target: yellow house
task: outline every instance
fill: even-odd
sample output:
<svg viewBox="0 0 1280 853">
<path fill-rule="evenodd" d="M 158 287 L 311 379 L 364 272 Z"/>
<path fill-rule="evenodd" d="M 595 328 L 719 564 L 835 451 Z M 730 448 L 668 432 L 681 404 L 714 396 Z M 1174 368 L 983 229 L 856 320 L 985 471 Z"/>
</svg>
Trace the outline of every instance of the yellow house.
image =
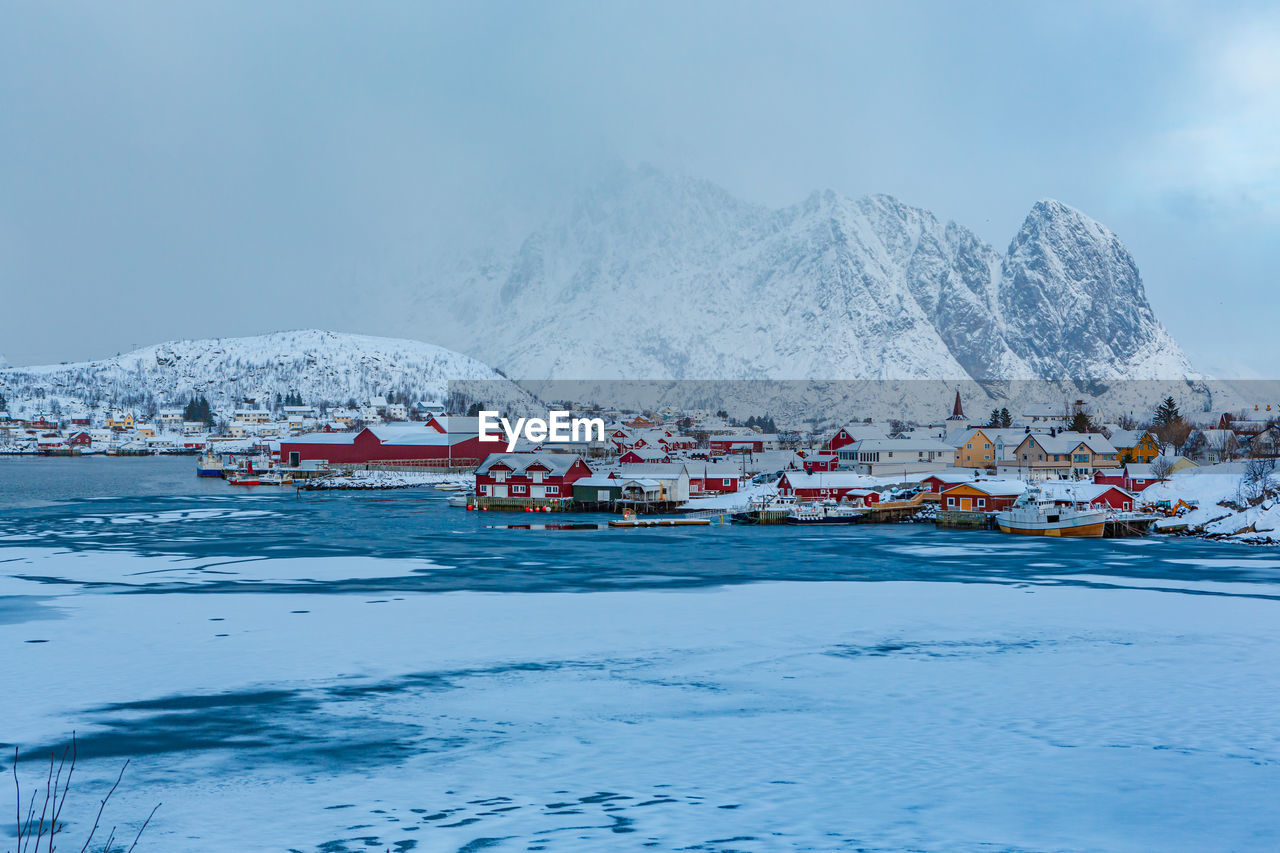
<svg viewBox="0 0 1280 853">
<path fill-rule="evenodd" d="M 981 468 L 994 467 L 996 460 L 995 442 L 985 434 L 981 428 L 975 428 L 963 437 L 957 449 L 956 466 L 961 467 Z"/>
<path fill-rule="evenodd" d="M 132 429 L 134 425 L 134 419 L 132 413 L 124 412 L 112 412 L 107 417 L 106 422 L 106 426 L 111 429 L 128 430 Z"/>
<path fill-rule="evenodd" d="M 1118 455 L 1119 460 L 1123 463 L 1137 463 L 1148 464 L 1160 455 L 1159 443 L 1149 431 L 1143 430 L 1118 430 L 1111 435 L 1110 440 Z"/>
</svg>

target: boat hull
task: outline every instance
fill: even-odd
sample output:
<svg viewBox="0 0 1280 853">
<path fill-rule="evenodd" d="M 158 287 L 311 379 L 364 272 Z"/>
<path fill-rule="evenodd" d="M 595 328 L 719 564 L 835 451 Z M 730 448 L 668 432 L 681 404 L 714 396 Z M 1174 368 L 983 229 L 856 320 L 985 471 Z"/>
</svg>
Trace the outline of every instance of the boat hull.
<svg viewBox="0 0 1280 853">
<path fill-rule="evenodd" d="M 801 518 L 788 517 L 785 523 L 791 525 L 846 525 L 855 523 L 859 520 L 859 516 L 839 517 Z"/>
<path fill-rule="evenodd" d="M 1103 537 L 1105 528 L 1105 514 L 1094 518 L 1080 519 L 1058 522 L 1011 521 L 997 516 L 997 524 L 1001 532 L 1011 534 L 1058 537 L 1099 538 Z"/>
</svg>

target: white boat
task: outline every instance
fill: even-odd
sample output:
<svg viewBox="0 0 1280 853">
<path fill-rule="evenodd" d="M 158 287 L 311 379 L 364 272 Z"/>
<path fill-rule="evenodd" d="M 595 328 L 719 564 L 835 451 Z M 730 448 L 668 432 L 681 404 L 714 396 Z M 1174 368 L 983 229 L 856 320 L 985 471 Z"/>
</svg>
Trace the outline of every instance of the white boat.
<svg viewBox="0 0 1280 853">
<path fill-rule="evenodd" d="M 470 503 L 473 498 L 469 495 L 454 495 L 447 498 L 448 506 L 453 507 L 466 508 Z"/>
<path fill-rule="evenodd" d="M 865 510 L 838 503 L 832 500 L 827 500 L 820 503 L 798 505 L 787 514 L 786 524 L 845 524 L 854 523 L 860 516 L 864 514 Z"/>
<path fill-rule="evenodd" d="M 746 510 L 731 514 L 731 521 L 736 523 L 755 524 L 771 516 L 782 519 L 796 507 L 797 503 L 794 497 L 777 495 L 749 498 Z"/>
<path fill-rule="evenodd" d="M 995 513 L 996 524 L 1003 533 L 1046 536 L 1099 538 L 1103 536 L 1108 512 L 1079 502 L 1061 507 L 1046 497 L 1037 489 L 1031 489 L 1019 498 L 1010 509 Z"/>
</svg>

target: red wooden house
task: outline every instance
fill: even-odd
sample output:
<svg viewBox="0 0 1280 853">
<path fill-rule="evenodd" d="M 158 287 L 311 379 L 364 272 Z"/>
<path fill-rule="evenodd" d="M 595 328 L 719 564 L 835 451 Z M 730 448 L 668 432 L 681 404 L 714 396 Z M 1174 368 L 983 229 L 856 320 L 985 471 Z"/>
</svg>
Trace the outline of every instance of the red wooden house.
<svg viewBox="0 0 1280 853">
<path fill-rule="evenodd" d="M 928 493 L 940 494 L 950 487 L 961 483 L 974 481 L 981 478 L 981 473 L 977 469 L 963 468 L 954 468 L 932 473 L 922 478 L 919 482 Z"/>
<path fill-rule="evenodd" d="M 741 468 L 737 466 L 713 463 L 688 463 L 687 468 L 689 472 L 691 494 L 700 493 L 733 493 L 739 491 L 741 484 Z"/>
<path fill-rule="evenodd" d="M 659 463 L 666 463 L 671 462 L 669 454 L 661 448 L 636 447 L 626 451 L 618 459 L 619 463 L 628 464 Z"/>
<path fill-rule="evenodd" d="M 488 456 L 476 470 L 476 495 L 489 497 L 544 499 L 549 501 L 571 499 L 573 495 L 572 483 L 592 473 L 582 458 L 570 454 L 550 453 L 501 453 Z"/>
<path fill-rule="evenodd" d="M 793 496 L 802 501 L 829 499 L 840 500 L 844 499 L 853 500 L 862 499 L 867 505 L 879 502 L 880 494 L 868 488 L 877 481 L 854 472 L 840 471 L 828 473 L 811 473 L 799 471 L 786 471 L 777 483 L 778 494 Z"/>
<path fill-rule="evenodd" d="M 803 465 L 803 469 L 808 472 L 830 472 L 838 470 L 840 462 L 839 458 L 835 453 L 823 452 L 817 452 L 804 457 Z"/>
<path fill-rule="evenodd" d="M 829 451 L 834 452 L 845 446 L 855 443 L 856 439 L 851 435 L 847 428 L 842 428 L 833 435 L 826 443 L 825 449 Z"/>
<path fill-rule="evenodd" d="M 1026 490 L 1025 484 L 1019 481 L 991 480 L 956 483 L 946 487 L 940 492 L 939 507 L 944 510 L 972 511 L 992 513 L 1009 509 Z"/>
<path fill-rule="evenodd" d="M 1045 481 L 1039 485 L 1045 495 L 1061 505 L 1081 502 L 1102 508 L 1107 508 L 1118 511 L 1131 511 L 1137 508 L 1137 497 L 1132 493 L 1117 486 L 1087 482 L 1055 481 Z"/>
<path fill-rule="evenodd" d="M 1148 487 L 1162 480 L 1153 473 L 1151 464 L 1130 463 L 1119 469 L 1101 469 L 1095 472 L 1094 483 L 1100 485 L 1115 486 L 1135 494 L 1140 493 Z"/>
</svg>

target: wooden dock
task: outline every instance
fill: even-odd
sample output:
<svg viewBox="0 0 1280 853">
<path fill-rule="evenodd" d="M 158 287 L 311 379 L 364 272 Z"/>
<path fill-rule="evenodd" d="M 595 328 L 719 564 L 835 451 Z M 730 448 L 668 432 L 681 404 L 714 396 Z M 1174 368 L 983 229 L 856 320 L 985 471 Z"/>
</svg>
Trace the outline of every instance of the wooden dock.
<svg viewBox="0 0 1280 853">
<path fill-rule="evenodd" d="M 785 524 L 787 517 L 790 513 L 791 509 L 780 509 L 778 510 L 749 510 L 732 513 L 731 519 L 734 523 L 767 525 L 774 524 Z"/>
<path fill-rule="evenodd" d="M 498 497 L 486 496 L 471 496 L 473 506 L 478 510 L 509 511 L 560 512 L 574 510 L 572 499 L 557 500 L 537 498 Z"/>
<path fill-rule="evenodd" d="M 922 492 L 905 501 L 881 501 L 867 506 L 868 512 L 861 518 L 864 523 L 893 523 L 907 520 L 916 514 L 922 507 L 926 499 L 926 492 Z"/>
</svg>

